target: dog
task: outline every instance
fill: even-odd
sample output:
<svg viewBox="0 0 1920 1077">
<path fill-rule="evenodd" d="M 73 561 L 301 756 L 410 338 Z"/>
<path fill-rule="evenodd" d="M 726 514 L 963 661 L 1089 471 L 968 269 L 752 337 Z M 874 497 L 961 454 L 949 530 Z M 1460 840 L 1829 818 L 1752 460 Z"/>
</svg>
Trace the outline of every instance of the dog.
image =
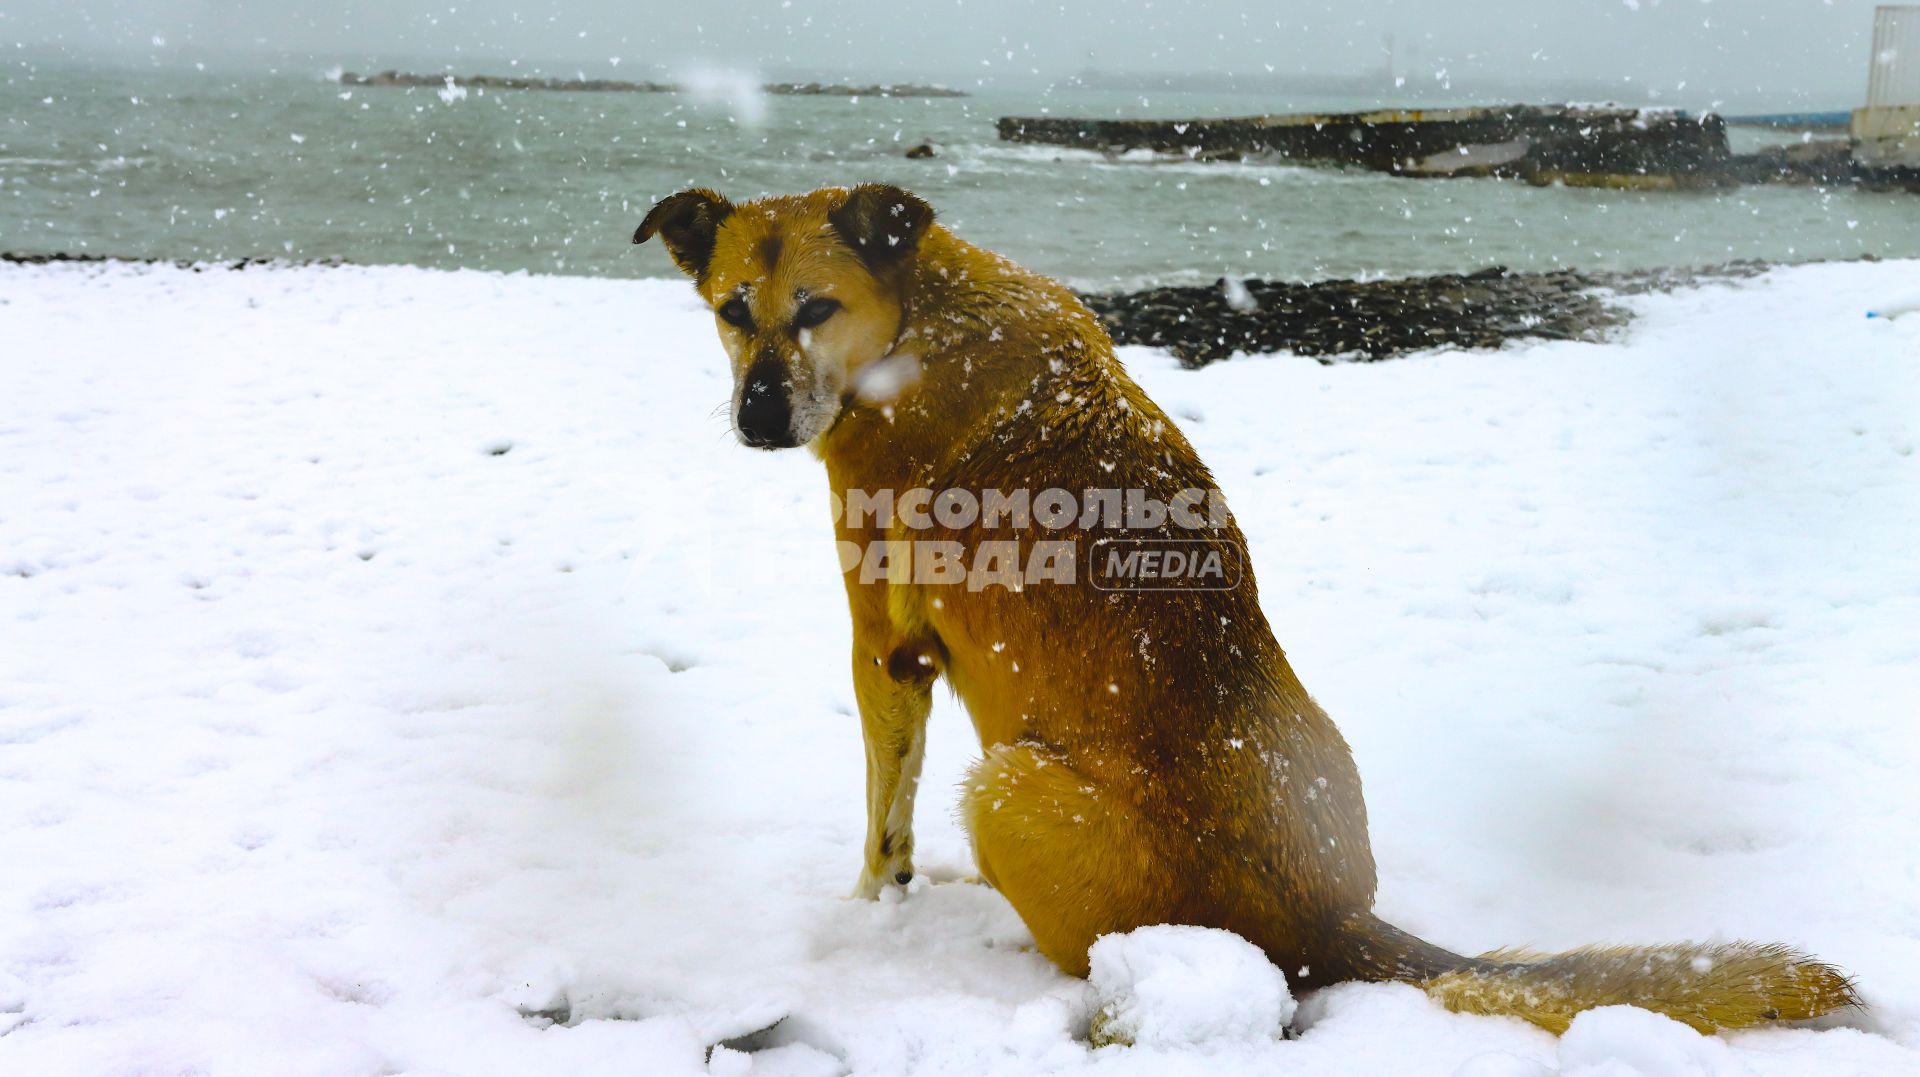
<svg viewBox="0 0 1920 1077">
<path fill-rule="evenodd" d="M 1089 945 L 1103 935 L 1161 922 L 1225 928 L 1255 943 L 1303 990 L 1352 979 L 1412 982 L 1453 1011 L 1515 1015 L 1557 1033 L 1585 1008 L 1624 1003 L 1656 1010 L 1704 1032 L 1815 1016 L 1859 1003 L 1843 972 L 1783 946 L 1735 942 L 1458 956 L 1387 924 L 1371 912 L 1376 883 L 1359 776 L 1344 738 L 1300 683 L 1262 614 L 1251 574 L 1155 589 L 1100 575 L 1099 551 L 1127 541 L 1229 563 L 1245 545 L 1208 472 L 1178 427 L 1124 371 L 1100 322 L 1065 287 L 952 235 L 925 201 L 895 186 L 868 184 L 734 203 L 706 188 L 683 190 L 653 205 L 632 240 L 658 238 L 712 310 L 734 377 L 732 424 L 744 445 L 769 451 L 806 445 L 826 465 L 853 629 L 852 674 L 865 744 L 867 831 L 855 896 L 869 898 L 912 877 L 913 811 L 933 682 L 944 677 L 970 713 L 984 754 L 966 772 L 960 806 L 982 879 L 1008 898 L 1044 954 L 1070 975 L 1086 975 Z M 1087 502 L 1060 516 L 1059 492 L 1082 492 Z M 926 549 L 947 571 L 926 573 Z"/>
</svg>

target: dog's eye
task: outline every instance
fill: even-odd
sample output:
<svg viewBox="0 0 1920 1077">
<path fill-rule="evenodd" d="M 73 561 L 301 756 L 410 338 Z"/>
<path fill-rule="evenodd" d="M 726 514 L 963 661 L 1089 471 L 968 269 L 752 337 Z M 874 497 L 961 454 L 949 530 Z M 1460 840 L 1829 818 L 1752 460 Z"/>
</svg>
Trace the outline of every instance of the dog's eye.
<svg viewBox="0 0 1920 1077">
<path fill-rule="evenodd" d="M 825 297 L 809 299 L 801 305 L 793 320 L 796 328 L 807 329 L 819 326 L 835 314 L 842 307 L 838 301 Z"/>
<path fill-rule="evenodd" d="M 749 309 L 742 299 L 736 296 L 721 305 L 717 311 L 720 318 L 736 328 L 746 329 L 751 327 L 751 314 Z"/>
</svg>

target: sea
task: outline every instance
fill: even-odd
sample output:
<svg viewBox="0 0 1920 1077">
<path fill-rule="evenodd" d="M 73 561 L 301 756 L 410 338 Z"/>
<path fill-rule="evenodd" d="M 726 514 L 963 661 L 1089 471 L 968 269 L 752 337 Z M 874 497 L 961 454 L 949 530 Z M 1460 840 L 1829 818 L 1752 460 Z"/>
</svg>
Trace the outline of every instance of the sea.
<svg viewBox="0 0 1920 1077">
<path fill-rule="evenodd" d="M 1352 168 L 1266 161 L 1200 162 L 1141 153 L 1119 156 L 999 141 L 994 122 L 1003 115 L 1194 118 L 1380 106 L 1359 96 L 1057 86 L 1042 90 L 979 89 L 962 98 L 762 95 L 743 76 L 700 77 L 678 93 L 500 91 L 451 83 L 411 89 L 346 85 L 320 61 L 261 65 L 119 63 L 55 57 L 0 65 L 0 251 L 201 260 L 267 258 L 620 277 L 673 276 L 663 251 L 630 240 L 650 203 L 684 186 L 708 186 L 736 199 L 867 181 L 899 183 L 926 198 L 956 233 L 1082 288 L 1108 290 L 1246 276 L 1291 280 L 1400 277 L 1505 266 L 1515 270 L 1684 268 L 1753 259 L 1781 263 L 1920 255 L 1920 195 L 1766 185 L 1686 193 L 1570 189 L 1488 179 L 1408 180 Z M 1736 150 L 1803 136 L 1735 130 Z M 935 155 L 909 160 L 906 150 L 925 143 Z M 500 65 L 473 65 L 489 74 L 525 73 Z"/>
</svg>

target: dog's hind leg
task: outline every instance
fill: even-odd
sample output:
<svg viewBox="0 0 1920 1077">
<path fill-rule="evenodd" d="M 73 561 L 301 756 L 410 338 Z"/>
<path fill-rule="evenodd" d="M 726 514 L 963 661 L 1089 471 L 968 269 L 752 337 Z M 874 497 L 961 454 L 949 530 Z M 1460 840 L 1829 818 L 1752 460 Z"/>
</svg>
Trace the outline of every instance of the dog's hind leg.
<svg viewBox="0 0 1920 1077">
<path fill-rule="evenodd" d="M 995 745 L 970 769 L 961 789 L 960 813 L 971 834 L 981 875 L 1007 897 L 1035 937 L 1039 950 L 1070 974 L 1085 976 L 1088 966 L 1087 948 L 1102 934 L 1165 921 L 1174 911 L 1175 895 L 1158 875 L 1152 843 L 1131 806 L 1074 769 L 1062 754 L 1042 746 L 1023 743 Z"/>
<path fill-rule="evenodd" d="M 905 883 L 912 878 L 913 811 L 925 747 L 925 727 L 931 704 L 931 684 L 936 674 L 931 649 L 893 641 L 879 632 L 870 637 L 856 630 L 853 661 L 855 689 L 860 711 L 866 756 L 867 830 L 862 868 L 852 896 L 873 900 L 888 883 Z"/>
</svg>

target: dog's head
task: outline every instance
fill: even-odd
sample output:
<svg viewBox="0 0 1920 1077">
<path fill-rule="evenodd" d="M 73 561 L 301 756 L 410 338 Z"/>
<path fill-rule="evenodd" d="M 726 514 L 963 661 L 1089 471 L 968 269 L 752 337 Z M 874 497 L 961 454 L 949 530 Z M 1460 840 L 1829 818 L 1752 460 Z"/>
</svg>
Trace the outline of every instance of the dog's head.
<svg viewBox="0 0 1920 1077">
<path fill-rule="evenodd" d="M 632 238 L 637 244 L 657 235 L 715 313 L 719 337 L 729 355 L 734 376 L 733 423 L 741 442 L 773 450 L 809 443 L 830 429 L 851 401 L 864 373 L 887 361 L 904 322 L 903 293 L 912 258 L 934 217 L 926 202 L 897 187 L 869 184 L 849 189 L 829 188 L 798 196 L 766 198 L 735 205 L 709 189 L 688 189 L 654 204 Z"/>
</svg>

